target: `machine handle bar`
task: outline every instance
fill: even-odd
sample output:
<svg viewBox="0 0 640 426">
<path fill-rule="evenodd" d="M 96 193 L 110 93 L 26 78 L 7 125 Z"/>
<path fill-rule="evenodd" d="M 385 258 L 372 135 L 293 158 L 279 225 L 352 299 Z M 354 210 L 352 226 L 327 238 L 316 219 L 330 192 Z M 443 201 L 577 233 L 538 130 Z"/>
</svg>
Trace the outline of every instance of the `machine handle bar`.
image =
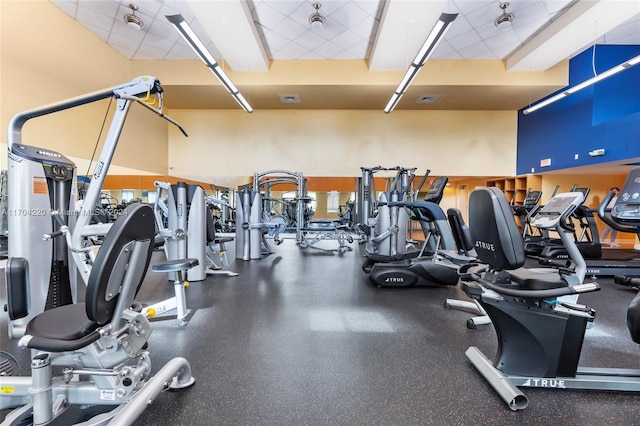
<svg viewBox="0 0 640 426">
<path fill-rule="evenodd" d="M 623 225 L 615 221 L 610 217 L 605 214 L 607 205 L 608 205 L 615 195 L 615 192 L 611 191 L 604 197 L 597 211 L 598 217 L 604 222 L 612 228 L 616 230 L 621 232 L 634 233 L 638 233 L 638 228 L 630 226 Z"/>
<path fill-rule="evenodd" d="M 475 281 L 499 294 L 527 299 L 548 299 L 572 294 L 576 294 L 600 290 L 599 284 L 595 283 L 588 283 L 543 290 L 533 290 L 510 288 L 494 284 L 484 279 L 475 273 L 471 273 L 471 278 Z"/>
</svg>

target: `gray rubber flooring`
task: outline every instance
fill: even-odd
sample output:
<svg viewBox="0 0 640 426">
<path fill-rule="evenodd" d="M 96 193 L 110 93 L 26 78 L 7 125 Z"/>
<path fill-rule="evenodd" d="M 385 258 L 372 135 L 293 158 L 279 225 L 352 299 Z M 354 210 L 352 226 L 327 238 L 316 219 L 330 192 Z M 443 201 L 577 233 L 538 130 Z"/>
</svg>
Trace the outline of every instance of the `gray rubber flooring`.
<svg viewBox="0 0 640 426">
<path fill-rule="evenodd" d="M 238 277 L 211 276 L 201 282 L 193 282 L 187 290 L 188 307 L 192 310 L 189 325 L 181 327 L 174 318 L 155 322 L 149 345 L 155 372 L 172 357 L 181 356 L 189 359 L 196 382 L 190 389 L 164 393 L 146 409 L 134 425 L 588 425 L 639 425 L 638 394 L 613 392 L 525 389 L 531 405 L 524 411 L 512 412 L 467 360 L 463 352 L 472 344 L 492 358 L 497 350 L 496 336 L 491 325 L 472 330 L 465 327 L 468 313 L 443 308 L 446 298 L 464 298 L 457 288 L 418 288 L 380 289 L 371 285 L 360 267 L 363 260 L 358 243 L 351 244 L 352 251 L 338 252 L 336 241 L 324 241 L 319 248 L 300 249 L 290 240 L 275 248 L 275 253 L 256 261 L 232 261 L 229 268 L 239 273 Z M 598 310 L 595 325 L 587 331 L 581 361 L 583 366 L 640 368 L 640 348 L 629 339 L 625 323 L 626 309 L 636 291 L 612 284 L 612 280 L 600 277 L 602 291 L 581 296 L 580 301 Z M 138 298 L 148 304 L 172 296 L 172 286 L 161 274 L 149 272 Z M 6 339 L 6 315 L 2 315 L 2 349 L 19 355 L 19 360 L 28 375 L 28 353 Z M 92 411 L 75 410 L 68 413 L 55 424 L 67 424 L 86 419 Z M 164 260 L 162 252 L 155 253 L 154 261 Z"/>
</svg>

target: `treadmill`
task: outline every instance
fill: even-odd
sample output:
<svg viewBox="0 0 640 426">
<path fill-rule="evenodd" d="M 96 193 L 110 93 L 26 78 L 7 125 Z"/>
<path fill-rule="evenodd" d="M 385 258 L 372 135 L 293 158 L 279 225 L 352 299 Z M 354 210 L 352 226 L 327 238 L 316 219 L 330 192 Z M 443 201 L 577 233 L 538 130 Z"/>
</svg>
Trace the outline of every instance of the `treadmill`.
<svg viewBox="0 0 640 426">
<path fill-rule="evenodd" d="M 609 192 L 602 201 L 597 211 L 597 213 L 601 220 L 613 228 L 621 232 L 634 233 L 640 238 L 640 230 L 637 225 L 640 214 L 640 168 L 636 168 L 630 172 L 619 194 L 616 202 L 611 211 L 612 219 L 606 216 L 606 208 L 615 195 L 615 192 Z M 609 259 L 587 260 L 587 274 L 598 276 L 640 276 L 640 251 L 637 250 L 632 252 L 630 257 L 623 259 Z"/>
</svg>

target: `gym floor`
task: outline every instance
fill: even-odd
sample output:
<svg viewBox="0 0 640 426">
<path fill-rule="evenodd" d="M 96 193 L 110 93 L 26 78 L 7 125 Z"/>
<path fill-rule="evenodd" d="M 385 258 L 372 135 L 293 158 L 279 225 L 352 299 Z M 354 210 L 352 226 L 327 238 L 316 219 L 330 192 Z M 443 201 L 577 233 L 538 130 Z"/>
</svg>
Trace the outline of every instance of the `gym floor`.
<svg viewBox="0 0 640 426">
<path fill-rule="evenodd" d="M 190 389 L 164 393 L 142 414 L 134 425 L 541 425 L 554 424 L 571 425 L 638 424 L 637 394 L 616 392 L 524 389 L 531 403 L 525 411 L 512 412 L 463 355 L 468 346 L 477 346 L 490 358 L 497 352 L 496 335 L 491 325 L 472 330 L 465 328 L 468 313 L 443 308 L 444 299 L 465 297 L 456 287 L 381 289 L 372 286 L 361 269 L 363 247 L 351 243 L 352 251 L 338 252 L 336 241 L 324 241 L 315 248 L 300 249 L 289 239 L 261 260 L 231 261 L 230 269 L 240 273 L 237 277 L 208 276 L 204 282 L 193 282 L 187 290 L 187 301 L 192 313 L 188 326 L 180 327 L 174 318 L 155 322 L 149 344 L 154 372 L 176 355 L 189 359 L 196 382 Z M 629 339 L 625 321 L 627 307 L 636 291 L 613 284 L 612 279 L 598 278 L 603 290 L 581 296 L 580 301 L 598 310 L 594 326 L 587 330 L 581 360 L 581 366 L 638 368 L 639 347 Z M 149 304 L 172 296 L 172 287 L 165 276 L 149 271 L 138 300 Z M 1 316 L 1 347 L 18 357 L 23 374 L 29 374 L 29 353 L 6 339 L 6 315 Z M 89 418 L 93 410 L 71 410 L 55 423 L 66 425 Z M 156 251 L 153 261 L 163 261 L 164 253 Z"/>
</svg>

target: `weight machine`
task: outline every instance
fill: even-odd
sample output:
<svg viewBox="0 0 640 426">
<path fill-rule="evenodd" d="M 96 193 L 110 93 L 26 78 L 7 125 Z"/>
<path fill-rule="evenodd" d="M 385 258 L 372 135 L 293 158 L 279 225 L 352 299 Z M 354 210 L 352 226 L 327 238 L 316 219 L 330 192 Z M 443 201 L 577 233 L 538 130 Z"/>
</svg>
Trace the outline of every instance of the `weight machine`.
<svg viewBox="0 0 640 426">
<path fill-rule="evenodd" d="M 220 270 L 209 256 L 214 254 L 214 250 L 211 245 L 218 244 L 222 248 L 215 250 L 226 264 L 224 243 L 233 240 L 232 238 L 220 238 L 215 235 L 214 223 L 209 208 L 210 201 L 201 186 L 179 182 L 173 185 L 167 182 L 153 182 L 157 189 L 154 207 L 154 214 L 157 228 L 160 236 L 165 240 L 164 249 L 168 262 L 186 258 L 198 260 L 198 264 L 188 270 L 186 280 L 181 279 L 175 273 L 171 278 L 174 284 L 175 297 L 156 303 L 145 308 L 146 311 L 154 310 L 155 316 L 163 315 L 175 310 L 180 325 L 188 325 L 187 317 L 189 313 L 186 304 L 186 297 L 185 290 L 190 281 L 203 281 L 207 275 L 214 275 L 237 276 L 237 273 L 226 270 Z"/>
<path fill-rule="evenodd" d="M 149 355 L 144 348 L 151 331 L 147 315 L 143 314 L 133 301 L 146 272 L 153 247 L 155 229 L 151 207 L 139 204 L 131 205 L 114 224 L 90 224 L 131 103 L 137 102 L 178 127 L 186 135 L 181 126 L 165 115 L 162 109 L 163 90 L 158 79 L 143 75 L 126 84 L 48 105 L 18 114 L 10 121 L 8 135 L 8 219 L 10 234 L 6 275 L 10 338 L 21 337 L 18 346 L 32 349 L 31 377 L 3 377 L 0 409 L 19 407 L 6 416 L 4 424 L 23 424 L 24 420 L 32 416 L 34 424 L 48 424 L 70 405 L 117 405 L 115 409 L 96 418 L 94 424 L 104 424 L 111 419 L 114 424 L 130 424 L 163 389 L 188 387 L 193 383 L 188 362 L 183 358 L 173 358 L 153 378 L 149 378 L 151 367 Z M 22 144 L 22 128 L 28 120 L 108 98 L 116 99 L 116 109 L 84 200 L 76 202 L 76 167 L 70 160 L 54 151 Z M 183 272 L 194 266 L 196 261 L 183 259 L 176 262 L 153 266 L 164 272 Z M 85 303 L 78 303 L 78 280 L 87 285 Z M 51 377 L 54 364 L 63 368 L 61 377 Z M 90 237 L 105 236 L 102 245 L 95 245 Z"/>
</svg>

